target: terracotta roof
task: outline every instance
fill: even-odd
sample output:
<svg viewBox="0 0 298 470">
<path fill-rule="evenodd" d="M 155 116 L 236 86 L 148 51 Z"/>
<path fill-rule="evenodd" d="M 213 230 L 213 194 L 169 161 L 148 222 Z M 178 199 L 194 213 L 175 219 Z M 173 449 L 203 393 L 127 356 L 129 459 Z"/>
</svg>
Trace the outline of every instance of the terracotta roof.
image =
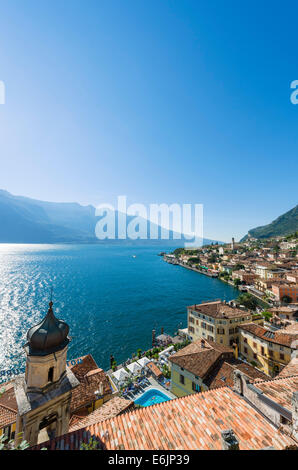
<svg viewBox="0 0 298 470">
<path fill-rule="evenodd" d="M 4 390 L 3 394 L 1 394 L 0 399 L 0 429 L 6 426 L 15 422 L 17 414 L 17 405 L 14 390 L 13 382 L 11 380 L 10 382 L 4 383 L 0 385 L 0 391 Z"/>
<path fill-rule="evenodd" d="M 298 358 L 294 358 L 285 366 L 279 374 L 278 377 L 290 377 L 288 376 L 298 375 Z"/>
<path fill-rule="evenodd" d="M 77 420 L 70 425 L 69 432 L 104 421 L 104 420 L 112 418 L 122 413 L 127 410 L 133 406 L 134 402 L 125 399 L 121 397 L 115 396 L 107 402 L 97 409 L 88 415 L 81 418 L 77 417 Z"/>
<path fill-rule="evenodd" d="M 240 450 L 256 450 L 271 446 L 278 450 L 296 444 L 290 437 L 279 431 L 242 398 L 231 390 L 226 387 L 211 391 L 195 394 L 132 411 L 59 437 L 51 441 L 32 448 L 38 450 L 41 446 L 53 450 L 58 449 L 73 450 L 80 449 L 81 443 L 89 441 L 92 436 L 98 440 L 102 448 L 109 450 L 209 450 L 221 450 L 221 431 L 232 428 L 239 441 Z"/>
<path fill-rule="evenodd" d="M 4 427 L 16 422 L 17 412 L 4 406 L 0 404 L 0 429 L 2 429 Z"/>
<path fill-rule="evenodd" d="M 208 386 L 211 390 L 212 389 L 220 387 L 227 386 L 233 387 L 234 383 L 234 371 L 237 369 L 246 374 L 253 382 L 255 379 L 268 380 L 268 376 L 263 373 L 259 371 L 249 364 L 243 362 L 234 358 L 231 359 L 223 360 L 218 363 L 214 369 L 208 375 L 204 380 L 204 384 Z"/>
<path fill-rule="evenodd" d="M 255 384 L 256 387 L 263 392 L 263 394 L 275 402 L 287 409 L 290 410 L 292 409 L 292 402 L 293 392 L 298 390 L 298 375 L 290 377 L 278 377 L 272 380 L 261 382 L 257 381 Z"/>
<path fill-rule="evenodd" d="M 242 316 L 246 317 L 249 313 L 238 308 L 232 307 L 227 304 L 225 304 L 221 301 L 215 301 L 213 302 L 209 302 L 190 306 L 187 308 L 194 310 L 211 317 L 216 318 L 233 318 Z"/>
<path fill-rule="evenodd" d="M 238 325 L 238 328 L 248 332 L 266 341 L 278 344 L 285 346 L 290 347 L 294 340 L 297 339 L 293 334 L 279 332 L 279 331 L 272 332 L 264 327 L 257 325 L 253 323 L 249 323 L 245 324 Z"/>
<path fill-rule="evenodd" d="M 169 361 L 190 372 L 197 376 L 203 378 L 219 359 L 233 354 L 233 350 L 222 345 L 209 341 L 203 340 L 197 340 L 180 350 L 176 353 L 169 357 Z"/>
<path fill-rule="evenodd" d="M 297 338 L 298 340 L 298 322 L 294 321 L 296 322 L 292 322 L 287 326 L 280 330 L 279 329 L 279 333 L 284 333 L 297 336 L 296 340 Z"/>
<path fill-rule="evenodd" d="M 95 392 L 99 390 L 101 383 L 103 386 L 103 395 L 111 394 L 112 392 L 110 383 L 108 378 L 103 370 L 99 368 L 91 355 L 88 355 L 82 358 L 82 362 L 70 367 L 72 371 L 81 384 L 72 391 L 71 406 L 71 412 L 77 414 L 77 410 L 82 407 L 87 406 L 95 401 Z"/>
<path fill-rule="evenodd" d="M 151 361 L 150 362 L 146 364 L 146 368 L 147 366 L 153 373 L 156 377 L 161 377 L 163 375 L 159 368 Z"/>
</svg>

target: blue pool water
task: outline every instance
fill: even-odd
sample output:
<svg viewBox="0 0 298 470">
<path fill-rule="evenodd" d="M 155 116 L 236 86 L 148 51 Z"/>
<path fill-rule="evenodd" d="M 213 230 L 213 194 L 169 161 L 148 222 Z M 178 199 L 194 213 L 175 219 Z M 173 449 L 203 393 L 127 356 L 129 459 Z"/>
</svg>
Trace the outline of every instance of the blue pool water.
<svg viewBox="0 0 298 470">
<path fill-rule="evenodd" d="M 73 359 L 91 353 L 101 368 L 108 369 L 110 354 L 113 354 L 118 364 L 130 357 L 140 348 L 144 350 L 151 347 L 152 328 L 156 328 L 158 334 L 162 326 L 171 335 L 180 327 L 186 327 L 187 321 L 186 306 L 217 298 L 229 300 L 238 296 L 238 292 L 230 285 L 183 268 L 168 264 L 157 254 L 164 248 L 151 246 L 143 247 L 100 245 L 24 245 L 0 244 L 0 382 L 6 380 L 7 376 L 1 376 L 2 370 L 24 369 L 25 355 L 22 346 L 26 341 L 27 330 L 41 320 L 47 312 L 51 286 L 54 288 L 53 298 L 55 315 L 69 323 L 72 340 L 69 346 L 68 359 Z"/>
<path fill-rule="evenodd" d="M 136 404 L 141 405 L 145 407 L 171 400 L 171 398 L 157 389 L 151 389 L 147 391 L 146 391 L 140 398 L 135 401 Z"/>
</svg>

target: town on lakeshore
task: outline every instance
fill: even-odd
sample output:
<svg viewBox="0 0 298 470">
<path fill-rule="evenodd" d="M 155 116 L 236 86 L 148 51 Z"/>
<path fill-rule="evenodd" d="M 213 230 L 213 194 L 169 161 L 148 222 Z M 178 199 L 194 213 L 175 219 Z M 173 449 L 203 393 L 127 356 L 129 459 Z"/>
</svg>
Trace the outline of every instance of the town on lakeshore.
<svg viewBox="0 0 298 470">
<path fill-rule="evenodd" d="M 103 370 L 90 354 L 70 360 L 67 355 L 72 326 L 55 316 L 52 301 L 42 321 L 28 330 L 24 351 L 26 355 L 26 372 L 0 385 L 0 443 L 2 447 L 59 450 L 99 449 L 112 450 L 231 450 L 298 449 L 298 263 L 297 259 L 298 234 L 268 239 L 257 239 L 250 237 L 240 243 L 214 244 L 194 249 L 177 249 L 172 253 L 162 253 L 165 261 L 229 283 L 239 289 L 239 296 L 233 300 L 214 299 L 186 306 L 187 328 L 182 328 L 172 337 L 161 327 L 160 331 L 152 330 L 152 346 L 148 351 L 137 350 L 132 358 L 119 365 L 111 355 L 109 370 Z"/>
</svg>

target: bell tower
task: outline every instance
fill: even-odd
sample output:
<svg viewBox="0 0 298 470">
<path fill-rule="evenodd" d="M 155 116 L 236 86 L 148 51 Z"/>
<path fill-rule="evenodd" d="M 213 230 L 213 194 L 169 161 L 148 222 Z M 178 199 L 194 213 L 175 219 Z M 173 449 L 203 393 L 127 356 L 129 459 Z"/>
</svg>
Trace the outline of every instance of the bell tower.
<svg viewBox="0 0 298 470">
<path fill-rule="evenodd" d="M 25 376 L 15 378 L 15 392 L 18 408 L 16 431 L 16 440 L 21 439 L 25 440 L 32 446 L 49 439 L 67 433 L 69 427 L 71 392 L 79 383 L 75 376 L 66 365 L 67 351 L 70 340 L 68 336 L 69 326 L 63 321 L 56 318 L 53 311 L 53 304 L 51 300 L 47 316 L 37 325 L 32 327 L 27 334 L 27 342 L 24 346 L 26 357 L 26 367 Z M 23 434 L 18 436 L 19 432 Z"/>
</svg>

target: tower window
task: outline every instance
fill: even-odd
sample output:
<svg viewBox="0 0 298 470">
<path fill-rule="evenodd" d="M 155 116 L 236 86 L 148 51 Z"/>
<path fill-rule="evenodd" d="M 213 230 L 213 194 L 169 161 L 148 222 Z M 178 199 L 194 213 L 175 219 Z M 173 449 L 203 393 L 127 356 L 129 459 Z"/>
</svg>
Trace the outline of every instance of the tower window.
<svg viewBox="0 0 298 470">
<path fill-rule="evenodd" d="M 54 367 L 51 367 L 48 372 L 48 382 L 53 382 L 54 372 Z"/>
</svg>

